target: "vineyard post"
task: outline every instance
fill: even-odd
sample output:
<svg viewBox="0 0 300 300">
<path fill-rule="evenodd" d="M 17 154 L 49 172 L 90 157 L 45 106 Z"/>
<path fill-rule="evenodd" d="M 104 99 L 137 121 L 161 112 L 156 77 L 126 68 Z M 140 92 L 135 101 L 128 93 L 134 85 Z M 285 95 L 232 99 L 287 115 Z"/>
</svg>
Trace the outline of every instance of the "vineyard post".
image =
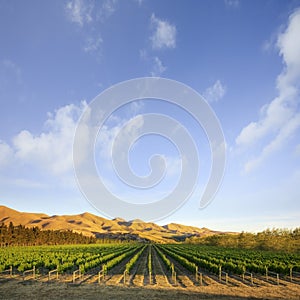
<svg viewBox="0 0 300 300">
<path fill-rule="evenodd" d="M 251 273 L 250 277 L 251 275 L 251 283 L 253 286 L 253 274 Z"/>
<path fill-rule="evenodd" d="M 103 267 L 102 270 L 98 272 L 98 283 L 100 284 L 102 278 L 104 281 L 105 277 L 105 271 Z"/>
<path fill-rule="evenodd" d="M 10 266 L 10 277 L 12 277 L 12 274 L 13 268 L 14 267 Z"/>
<path fill-rule="evenodd" d="M 198 281 L 198 266 L 196 266 L 195 269 L 195 281 Z"/>
<path fill-rule="evenodd" d="M 48 272 L 48 281 L 52 280 L 51 279 L 51 274 L 55 272 L 56 272 L 56 279 L 58 279 L 58 268 L 54 270 Z"/>
<path fill-rule="evenodd" d="M 203 277 L 201 272 L 200 275 L 200 281 L 199 279 L 200 283 L 200 286 L 204 285 L 203 284 Z"/>
<path fill-rule="evenodd" d="M 222 279 L 222 268 L 220 264 L 219 269 L 219 281 L 223 280 Z"/>
<path fill-rule="evenodd" d="M 78 273 L 78 277 L 77 278 L 81 279 L 79 278 L 81 278 L 81 273 L 79 268 L 78 270 L 74 271 L 73 274 L 73 280 L 72 280 L 74 284 L 76 279 L 76 274 Z"/>
<path fill-rule="evenodd" d="M 292 271 L 293 267 L 290 267 L 290 281 L 292 282 L 293 281 L 292 276 Z"/>
<path fill-rule="evenodd" d="M 34 265 L 33 269 L 24 271 L 23 274 L 23 282 L 25 280 L 25 276 L 27 275 L 24 275 L 30 272 L 32 272 L 32 278 L 35 279 L 35 267 Z"/>
<path fill-rule="evenodd" d="M 245 279 L 246 268 L 247 267 L 243 266 L 243 272 L 242 277 L 244 283 Z"/>
<path fill-rule="evenodd" d="M 279 285 L 279 274 L 277 272 L 277 285 Z"/>
<path fill-rule="evenodd" d="M 267 266 L 265 267 L 266 273 L 266 279 L 268 282 L 268 267 Z"/>
<path fill-rule="evenodd" d="M 126 278 L 127 270 L 125 270 L 123 274 L 124 279 L 123 277 L 124 282 L 123 280 L 124 286 L 126 283 Z"/>
<path fill-rule="evenodd" d="M 107 267 L 105 263 L 103 266 L 104 278 L 104 280 L 107 274 Z"/>
</svg>

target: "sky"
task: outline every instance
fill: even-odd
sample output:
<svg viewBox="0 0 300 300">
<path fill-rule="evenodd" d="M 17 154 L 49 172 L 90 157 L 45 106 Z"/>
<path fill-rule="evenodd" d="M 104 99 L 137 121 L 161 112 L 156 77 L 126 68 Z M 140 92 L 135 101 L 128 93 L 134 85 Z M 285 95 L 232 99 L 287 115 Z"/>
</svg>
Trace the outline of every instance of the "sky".
<svg viewBox="0 0 300 300">
<path fill-rule="evenodd" d="M 197 146 L 200 164 L 196 187 L 187 202 L 170 215 L 156 221 L 161 225 L 173 222 L 219 230 L 244 231 L 258 231 L 273 227 L 292 228 L 299 227 L 300 209 L 300 1 L 248 1 L 236 0 L 194 1 L 124 0 L 8 1 L 0 0 L 0 204 L 22 211 L 56 214 L 75 214 L 87 211 L 105 217 L 105 211 L 99 211 L 85 198 L 77 184 L 73 163 L 73 145 L 76 128 L 81 116 L 95 97 L 117 83 L 140 77 L 161 77 L 175 80 L 189 86 L 204 97 L 220 122 L 226 142 L 226 167 L 221 185 L 215 197 L 207 207 L 200 209 L 199 203 L 209 177 L 211 165 L 211 149 L 204 130 L 185 110 L 158 99 L 144 99 L 133 102 L 116 110 L 99 130 L 95 151 L 97 170 L 107 187 L 126 201 L 136 203 L 157 201 L 172 191 L 179 179 L 182 165 L 182 157 L 175 146 L 166 138 L 154 134 L 144 136 L 135 142 L 127 158 L 136 176 L 147 176 L 149 169 L 148 159 L 157 152 L 165 157 L 166 169 L 162 182 L 151 190 L 132 189 L 120 181 L 111 163 L 111 147 L 120 129 L 130 122 L 130 137 L 143 126 L 145 114 L 152 113 L 167 115 L 175 119 L 189 131 Z"/>
</svg>

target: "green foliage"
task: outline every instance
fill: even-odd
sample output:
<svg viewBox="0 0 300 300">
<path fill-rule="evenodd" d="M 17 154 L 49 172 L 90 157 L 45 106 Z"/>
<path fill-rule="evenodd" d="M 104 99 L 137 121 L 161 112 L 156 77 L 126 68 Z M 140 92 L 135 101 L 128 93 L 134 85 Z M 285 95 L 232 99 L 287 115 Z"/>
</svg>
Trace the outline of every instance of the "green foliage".
<svg viewBox="0 0 300 300">
<path fill-rule="evenodd" d="M 259 250 L 280 251 L 292 253 L 295 252 L 300 252 L 300 228 L 297 228 L 293 230 L 281 229 L 268 229 L 262 232 L 256 234 L 243 232 L 239 234 L 224 234 L 208 236 L 203 238 L 191 238 L 186 241 L 187 243 L 213 246 L 217 246 L 231 248 L 237 248 Z"/>
<path fill-rule="evenodd" d="M 125 269 L 129 274 L 130 272 L 143 252 L 145 250 L 146 246 L 146 244 L 142 249 L 135 254 L 126 265 L 125 268 Z"/>
<path fill-rule="evenodd" d="M 155 245 L 155 249 L 163 261 L 165 265 L 166 265 L 168 269 L 171 269 L 172 267 L 172 263 L 170 261 L 162 251 L 156 246 Z"/>
<path fill-rule="evenodd" d="M 40 246 L 10 247 L 0 248 L 0 270 L 8 269 L 11 265 L 16 270 L 20 272 L 31 269 L 35 266 L 37 268 L 41 268 L 46 272 L 57 268 L 60 273 L 68 271 L 72 272 L 80 267 L 82 274 L 90 269 L 106 263 L 110 268 L 123 259 L 122 256 L 126 257 L 133 254 L 141 246 L 130 244 L 117 244 L 101 245 L 98 244 L 94 245 L 47 246 Z"/>
<path fill-rule="evenodd" d="M 165 252 L 171 257 L 178 261 L 178 262 L 189 270 L 193 272 L 197 271 L 196 270 L 196 264 L 193 262 L 189 261 L 189 255 L 185 255 L 185 256 L 182 255 L 177 252 L 171 250 L 166 247 L 160 246 L 161 249 Z M 162 252 L 161 255 L 165 256 Z M 171 266 L 170 267 L 171 269 Z"/>
<path fill-rule="evenodd" d="M 273 272 L 288 275 L 292 266 L 294 271 L 300 271 L 300 255 L 294 254 L 282 253 L 266 251 L 249 250 L 241 249 L 231 249 L 218 247 L 181 244 L 183 245 L 164 245 L 158 246 L 167 254 L 175 259 L 189 270 L 194 271 L 194 265 L 213 273 L 218 274 L 220 265 L 224 271 L 233 274 L 242 274 L 246 271 L 261 274 L 265 274 L 266 266 L 268 270 Z"/>
<path fill-rule="evenodd" d="M 153 273 L 152 272 L 152 247 L 150 244 L 149 249 L 147 264 L 149 274 Z"/>
</svg>

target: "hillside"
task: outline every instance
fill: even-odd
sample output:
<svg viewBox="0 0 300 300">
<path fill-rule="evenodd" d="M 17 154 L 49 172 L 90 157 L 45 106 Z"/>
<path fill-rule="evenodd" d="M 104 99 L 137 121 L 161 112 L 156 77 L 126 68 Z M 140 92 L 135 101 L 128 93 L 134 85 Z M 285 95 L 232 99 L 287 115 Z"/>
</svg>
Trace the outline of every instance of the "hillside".
<svg viewBox="0 0 300 300">
<path fill-rule="evenodd" d="M 81 233 L 87 236 L 94 236 L 98 238 L 115 238 L 139 240 L 145 240 L 163 243 L 178 241 L 182 241 L 191 236 L 199 237 L 220 234 L 220 232 L 210 230 L 206 228 L 200 228 L 172 223 L 164 226 L 160 226 L 154 223 L 137 220 L 127 221 L 120 218 L 117 218 L 110 220 L 88 213 L 84 213 L 76 215 L 57 215 L 49 216 L 45 214 L 35 213 L 20 212 L 4 206 L 0 206 L 0 223 L 9 224 L 11 221 L 15 226 L 20 224 L 27 227 L 38 227 L 43 230 L 71 230 L 74 232 Z"/>
</svg>

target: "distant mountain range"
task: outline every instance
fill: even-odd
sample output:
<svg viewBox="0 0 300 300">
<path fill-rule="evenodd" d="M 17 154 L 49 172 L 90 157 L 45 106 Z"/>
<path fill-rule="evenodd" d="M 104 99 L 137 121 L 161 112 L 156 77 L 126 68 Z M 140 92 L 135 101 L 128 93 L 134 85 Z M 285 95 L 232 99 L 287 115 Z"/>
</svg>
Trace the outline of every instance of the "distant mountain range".
<svg viewBox="0 0 300 300">
<path fill-rule="evenodd" d="M 88 236 L 94 236 L 98 238 L 126 239 L 143 241 L 144 240 L 164 243 L 178 241 L 183 241 L 189 237 L 195 236 L 199 237 L 217 234 L 224 234 L 228 232 L 215 231 L 205 228 L 200 228 L 173 223 L 164 226 L 160 226 L 154 223 L 137 220 L 127 221 L 123 219 L 117 218 L 110 220 L 88 213 L 84 213 L 76 215 L 55 215 L 51 216 L 41 213 L 34 213 L 20 212 L 4 206 L 0 206 L 0 223 L 8 224 L 11 222 L 15 225 L 22 225 L 28 227 L 38 227 L 43 230 L 70 230 Z"/>
</svg>

